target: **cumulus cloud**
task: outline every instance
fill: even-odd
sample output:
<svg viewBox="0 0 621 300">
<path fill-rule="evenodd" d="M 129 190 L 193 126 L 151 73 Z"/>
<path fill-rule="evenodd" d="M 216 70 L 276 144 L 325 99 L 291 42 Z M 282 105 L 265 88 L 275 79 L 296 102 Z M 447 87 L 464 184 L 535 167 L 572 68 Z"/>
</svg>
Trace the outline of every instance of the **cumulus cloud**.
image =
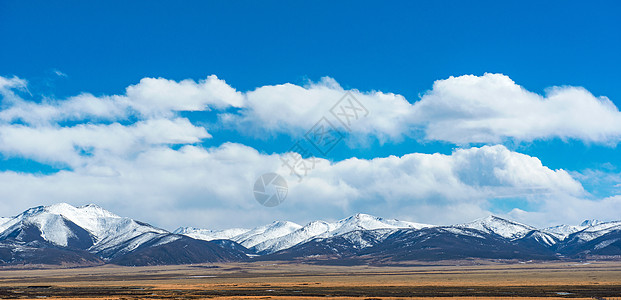
<svg viewBox="0 0 621 300">
<path fill-rule="evenodd" d="M 144 78 L 137 84 L 128 87 L 126 91 L 127 96 L 135 109 L 146 115 L 161 115 L 176 111 L 202 111 L 207 110 L 211 107 L 220 109 L 230 107 L 241 107 L 244 103 L 244 99 L 241 93 L 236 90 L 214 75 L 210 75 L 207 79 L 196 82 L 192 80 L 183 80 L 179 82 L 162 78 Z"/>
<path fill-rule="evenodd" d="M 0 91 L 5 99 L 12 99 L 12 103 L 0 111 L 0 120 L 6 122 L 23 122 L 37 125 L 63 121 L 91 119 L 113 121 L 126 119 L 129 115 L 142 118 L 173 117 L 180 111 L 223 110 L 232 107 L 240 110 L 232 112 L 219 112 L 220 119 L 223 123 L 240 131 L 257 135 L 276 134 L 302 135 L 324 116 L 341 130 L 350 130 L 354 138 L 375 138 L 381 141 L 397 141 L 406 137 L 443 141 L 461 145 L 476 143 L 497 144 L 507 140 L 526 141 L 555 138 L 580 140 L 585 142 L 615 145 L 621 139 L 621 112 L 607 97 L 596 97 L 582 87 L 550 87 L 544 95 L 530 92 L 502 74 L 486 74 L 482 76 L 467 75 L 439 80 L 417 101 L 409 101 L 401 95 L 377 91 L 363 92 L 356 90 L 345 91 L 334 79 L 327 77 L 318 82 L 302 86 L 288 83 L 264 86 L 245 92 L 238 91 L 214 75 L 198 82 L 191 80 L 174 81 L 162 78 L 144 78 L 138 84 L 127 87 L 125 94 L 96 97 L 87 93 L 62 100 L 44 100 L 42 104 L 21 100 L 12 93 L 13 89 L 26 87 L 26 82 L 18 78 L 0 78 Z M 338 119 L 330 112 L 347 91 L 369 112 L 346 128 L 340 127 Z"/>
<path fill-rule="evenodd" d="M 0 77 L 0 93 L 3 97 L 3 102 L 10 100 L 0 112 L 0 121 L 9 122 L 20 122 L 32 125 L 47 125 L 65 121 L 111 121 L 124 120 L 131 116 L 143 119 L 160 117 L 173 118 L 176 112 L 185 111 L 203 111 L 213 109 L 225 109 L 231 107 L 240 107 L 244 105 L 244 96 L 215 75 L 211 75 L 204 79 L 197 82 L 190 80 L 175 81 L 162 78 L 143 78 L 138 84 L 127 87 L 125 95 L 108 95 L 97 97 L 91 94 L 86 93 L 66 99 L 45 99 L 40 103 L 22 99 L 13 94 L 13 89 L 26 87 L 26 81 L 15 77 L 10 79 Z"/>
<path fill-rule="evenodd" d="M 90 94 L 82 94 L 77 96 L 66 99 L 58 100 L 47 99 L 40 103 L 17 98 L 11 105 L 0 111 L 0 121 L 7 123 L 22 123 L 39 126 L 44 125 L 52 125 L 58 122 L 67 121 L 77 121 L 88 120 L 93 122 L 100 121 L 113 121 L 125 119 L 132 115 L 131 106 L 129 99 L 119 96 L 108 96 L 96 97 Z"/>
<path fill-rule="evenodd" d="M 486 74 L 482 76 L 468 75 L 439 80 L 434 83 L 433 89 L 426 93 L 414 106 L 414 115 L 415 123 L 423 126 L 427 139 L 447 141 L 458 144 L 479 143 L 498 143 L 508 138 L 523 141 L 554 138 L 575 139 L 593 143 L 616 144 L 621 137 L 621 114 L 616 106 L 606 97 L 595 97 L 585 89 L 580 87 L 555 87 L 548 89 L 544 96 L 529 91 L 518 85 L 507 76 L 500 74 Z"/>
<path fill-rule="evenodd" d="M 27 158 L 46 163 L 57 164 L 74 168 L 89 162 L 94 159 L 104 159 L 109 156 L 122 157 L 128 157 L 157 145 L 192 144 L 210 136 L 203 127 L 197 127 L 184 118 L 170 119 L 152 119 L 137 122 L 127 126 L 116 123 L 107 125 L 101 124 L 81 124 L 70 127 L 32 127 L 21 125 L 6 125 L 0 126 L 0 152 L 7 156 L 13 156 Z"/>
<path fill-rule="evenodd" d="M 360 136 L 369 136 L 383 140 L 398 140 L 404 137 L 422 137 L 427 140 L 444 141 L 461 145 L 476 143 L 501 143 L 509 139 L 524 141 L 558 138 L 566 140 L 573 139 L 591 143 L 614 145 L 621 139 L 621 114 L 612 101 L 605 97 L 596 97 L 582 87 L 551 87 L 542 95 L 529 91 L 517 84 L 507 76 L 500 74 L 486 74 L 482 76 L 466 75 L 436 81 L 431 89 L 422 95 L 421 99 L 409 101 L 400 95 L 375 91 L 370 92 L 350 91 L 370 112 L 368 116 L 356 122 L 352 129 L 353 133 Z M 325 78 L 321 81 L 304 86 L 288 84 L 261 87 L 246 93 L 247 104 L 239 114 L 223 114 L 222 119 L 241 128 L 255 128 L 255 132 L 263 133 L 263 131 L 292 134 L 300 134 L 311 128 L 322 116 L 332 117 L 328 112 L 345 93 L 335 79 Z"/>
<path fill-rule="evenodd" d="M 250 147 L 238 144 L 226 143 L 220 146 L 207 149 L 189 144 L 176 150 L 168 147 L 154 147 L 140 153 L 133 159 L 114 157 L 104 161 L 95 161 L 73 170 L 46 175 L 23 174 L 12 172 L 0 172 L 0 189 L 5 199 L 31 205 L 66 201 L 77 204 L 95 202 L 121 213 L 144 219 L 169 228 L 182 224 L 208 227 L 251 226 L 279 219 L 306 221 L 319 218 L 335 219 L 362 211 L 388 217 L 441 224 L 469 220 L 487 214 L 490 199 L 503 196 L 509 190 L 516 189 L 524 193 L 524 187 L 531 187 L 527 195 L 533 202 L 553 194 L 576 198 L 584 194 L 583 187 L 563 170 L 552 170 L 543 166 L 536 158 L 510 151 L 502 146 L 474 148 L 457 150 L 450 155 L 414 153 L 399 157 L 393 156 L 368 160 L 354 158 L 332 163 L 319 158 L 315 167 L 302 181 L 288 172 L 277 154 L 263 154 Z M 283 204 L 275 209 L 263 207 L 254 200 L 252 192 L 253 183 L 261 174 L 273 171 L 283 174 L 289 183 L 289 196 Z M 231 219 L 232 212 L 237 218 Z M 472 177 L 478 177 L 474 183 Z"/>
<path fill-rule="evenodd" d="M 329 119 L 335 126 L 339 126 L 340 122 L 330 111 L 344 96 L 346 92 L 333 78 L 325 77 L 319 82 L 310 84 L 306 86 L 300 86 L 288 83 L 279 85 L 263 86 L 245 93 L 246 99 L 246 105 L 239 113 L 231 114 L 222 114 L 222 120 L 241 130 L 247 130 L 252 133 L 285 133 L 299 136 L 308 130 L 323 117 Z M 369 112 L 366 117 L 359 116 L 349 129 L 355 134 L 366 136 L 372 136 L 382 140 L 392 140 L 402 138 L 411 122 L 412 111 L 410 103 L 401 95 L 376 91 L 364 93 L 356 90 L 350 90 L 351 95 Z"/>
<path fill-rule="evenodd" d="M 125 95 L 109 95 L 97 97 L 87 93 L 65 99 L 53 99 L 45 98 L 40 101 L 20 98 L 14 91 L 27 89 L 27 82 L 16 77 L 10 78 L 0 77 L 0 93 L 3 107 L 0 111 L 0 152 L 5 157 L 17 157 L 62 167 L 77 168 L 98 161 L 121 157 L 125 158 L 134 156 L 153 147 L 198 143 L 211 136 L 205 128 L 194 125 L 186 118 L 179 117 L 177 112 L 186 111 L 220 109 L 243 106 L 243 96 L 217 77 L 213 75 L 199 81 L 185 80 L 178 82 L 160 78 L 144 78 L 138 84 L 127 87 Z"/>
</svg>

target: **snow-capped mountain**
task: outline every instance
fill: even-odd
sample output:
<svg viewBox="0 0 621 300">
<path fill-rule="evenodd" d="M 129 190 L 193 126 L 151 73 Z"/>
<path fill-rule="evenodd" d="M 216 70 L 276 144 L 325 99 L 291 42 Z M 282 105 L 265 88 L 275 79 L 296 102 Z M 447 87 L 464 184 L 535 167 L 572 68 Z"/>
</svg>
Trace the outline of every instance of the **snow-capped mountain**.
<svg viewBox="0 0 621 300">
<path fill-rule="evenodd" d="M 221 230 L 214 230 L 202 229 L 190 227 L 181 227 L 177 229 L 172 233 L 185 235 L 193 238 L 207 241 L 225 239 L 231 239 L 235 237 L 250 231 L 250 229 L 236 228 Z"/>
<path fill-rule="evenodd" d="M 278 239 L 279 238 L 287 235 L 303 227 L 298 224 L 292 222 L 284 221 L 277 221 L 268 225 L 255 228 L 232 238 L 230 240 L 234 241 L 248 248 L 251 248 L 255 246 L 268 240 Z"/>
<path fill-rule="evenodd" d="M 558 226 L 554 226 L 541 229 L 541 231 L 543 231 L 555 236 L 556 237 L 560 240 L 564 239 L 571 234 L 577 232 L 586 228 L 587 227 L 576 225 L 556 225 Z"/>
<path fill-rule="evenodd" d="M 0 243 L 22 247 L 39 247 L 56 248 L 80 251 L 84 255 L 91 255 L 105 261 L 114 259 L 135 251 L 148 244 L 152 247 L 158 247 L 187 237 L 180 235 L 172 234 L 167 231 L 136 220 L 119 216 L 93 204 L 77 207 L 65 203 L 53 204 L 55 205 L 34 207 L 12 218 L 3 218 L 0 227 Z M 8 258 L 3 261 L 11 260 Z"/>
<path fill-rule="evenodd" d="M 231 234 L 238 230 L 240 234 L 236 236 L 231 236 L 226 238 L 237 242 L 254 251 L 261 254 L 267 254 L 276 252 L 310 240 L 316 238 L 327 238 L 361 230 L 390 229 L 394 230 L 407 228 L 418 229 L 430 227 L 433 225 L 422 224 L 391 219 L 385 219 L 365 214 L 358 214 L 333 223 L 322 221 L 314 221 L 304 226 L 299 225 L 291 222 L 275 222 L 269 225 L 258 227 L 252 230 L 236 229 L 230 230 L 212 231 L 201 229 L 179 228 L 175 232 L 199 239 L 211 240 Z"/>
<path fill-rule="evenodd" d="M 587 258 L 590 256 L 614 256 L 619 257 L 621 254 L 621 221 L 603 222 L 596 222 L 582 223 L 590 226 L 569 235 L 561 242 L 556 247 L 559 252 L 571 257 L 578 257 Z"/>
<path fill-rule="evenodd" d="M 532 246 L 540 244 L 549 247 L 554 245 L 561 239 L 557 235 L 528 225 L 494 216 L 488 216 L 469 223 L 451 226 L 457 228 L 468 228 L 495 235 L 502 237 L 511 241 L 515 241 L 522 240 L 522 243 L 526 243 L 530 242 Z"/>
<path fill-rule="evenodd" d="M 334 236 L 347 233 L 358 230 L 392 229 L 419 229 L 433 227 L 433 225 L 417 223 L 392 219 L 386 219 L 365 214 L 360 214 L 360 213 L 339 221 L 335 225 L 335 229 L 329 232 L 331 236 Z"/>
<path fill-rule="evenodd" d="M 295 245 L 302 243 L 336 228 L 334 224 L 323 221 L 314 221 L 285 235 L 275 238 L 266 240 L 258 244 L 254 245 L 251 249 L 258 253 L 270 253 L 289 248 Z"/>
<path fill-rule="evenodd" d="M 369 231 L 379 229 L 389 229 L 393 230 L 410 228 L 417 229 L 431 227 L 431 225 L 402 221 L 391 219 L 385 219 L 365 214 L 359 214 L 346 218 L 334 223 L 319 221 L 312 222 L 301 228 L 289 234 L 276 239 L 267 240 L 260 244 L 255 245 L 252 249 L 259 253 L 267 254 L 276 252 L 310 240 L 316 238 L 328 238 L 345 234 L 356 231 Z M 386 235 L 392 231 L 384 231 Z M 366 243 L 361 241 L 360 247 Z"/>
<path fill-rule="evenodd" d="M 438 226 L 381 218 L 365 214 L 358 214 L 335 222 L 313 221 L 303 226 L 289 221 L 278 221 L 251 229 L 236 228 L 223 230 L 215 230 L 181 227 L 173 233 L 130 218 L 119 216 L 96 205 L 74 206 L 62 203 L 48 206 L 33 207 L 14 217 L 0 218 L 0 264 L 55 264 L 88 265 L 108 263 L 129 265 L 178 264 L 222 261 L 335 259 L 345 262 L 358 263 L 363 261 L 388 262 L 398 260 L 433 260 L 479 258 L 488 259 L 533 259 L 544 260 L 598 258 L 612 258 L 621 256 L 621 221 L 607 222 L 588 220 L 579 225 L 562 225 L 540 229 L 496 216 L 485 217 L 468 223 L 448 226 Z"/>
<path fill-rule="evenodd" d="M 495 234 L 508 239 L 516 239 L 524 237 L 530 232 L 537 229 L 536 228 L 523 224 L 505 219 L 495 216 L 489 216 L 484 218 L 478 219 L 472 222 L 453 226 L 459 228 L 469 228 L 492 234 Z"/>
<path fill-rule="evenodd" d="M 558 238 L 559 240 L 563 240 L 567 237 L 572 234 L 600 224 L 604 224 L 605 222 L 593 219 L 583 221 L 580 225 L 560 225 L 544 228 L 540 230 L 551 234 Z"/>
<path fill-rule="evenodd" d="M 65 203 L 61 203 L 48 206 L 41 206 L 30 209 L 6 222 L 0 226 L 0 239 L 13 236 L 24 242 L 30 242 L 26 236 L 29 227 L 35 227 L 39 232 L 42 239 L 57 246 L 66 247 L 73 247 L 94 252 L 104 252 L 108 249 L 130 242 L 124 251 L 130 251 L 136 248 L 141 244 L 160 234 L 167 234 L 167 231 L 127 218 L 121 217 L 93 204 L 79 207 L 74 207 Z M 108 258 L 105 254 L 103 258 Z"/>
<path fill-rule="evenodd" d="M 591 223 L 595 225 L 588 226 L 578 231 L 567 236 L 566 240 L 571 240 L 575 242 L 587 242 L 595 239 L 606 234 L 616 230 L 621 230 L 621 221 L 614 221 L 610 222 L 601 222 Z M 585 224 L 584 222 L 581 224 Z"/>
</svg>

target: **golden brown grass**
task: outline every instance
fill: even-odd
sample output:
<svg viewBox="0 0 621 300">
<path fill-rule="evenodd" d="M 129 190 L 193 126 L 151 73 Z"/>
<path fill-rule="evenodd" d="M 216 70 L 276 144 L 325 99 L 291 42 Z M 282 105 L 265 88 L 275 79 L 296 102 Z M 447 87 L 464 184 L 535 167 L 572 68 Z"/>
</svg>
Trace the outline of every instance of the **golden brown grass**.
<svg viewBox="0 0 621 300">
<path fill-rule="evenodd" d="M 575 297 L 587 299 L 593 296 L 621 297 L 621 262 L 592 262 L 588 264 L 570 262 L 506 264 L 485 261 L 471 262 L 466 265 L 433 265 L 363 266 L 324 266 L 278 262 L 233 263 L 227 264 L 144 267 L 123 267 L 110 265 L 86 268 L 27 270 L 0 270 L 0 290 L 24 295 L 74 297 L 85 297 L 76 299 L 111 299 L 151 297 L 156 298 L 195 298 L 216 297 L 220 299 L 316 299 L 320 297 L 334 299 L 417 299 L 419 295 L 426 299 L 448 299 L 440 296 L 450 296 L 454 299 L 517 299 L 509 296 L 524 296 L 519 299 L 528 299 L 529 293 L 548 299 Z M 462 262 L 443 262 L 453 264 Z"/>
</svg>

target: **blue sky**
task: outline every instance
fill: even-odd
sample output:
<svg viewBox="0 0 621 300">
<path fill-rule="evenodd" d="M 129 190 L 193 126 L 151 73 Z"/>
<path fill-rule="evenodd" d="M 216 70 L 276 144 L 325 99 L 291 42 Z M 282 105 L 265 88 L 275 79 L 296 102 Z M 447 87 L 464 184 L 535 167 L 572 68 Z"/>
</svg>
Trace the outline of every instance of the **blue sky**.
<svg viewBox="0 0 621 300">
<path fill-rule="evenodd" d="M 219 216 L 253 211 L 239 226 L 252 226 L 278 218 L 301 222 L 322 218 L 333 219 L 359 212 L 426 222 L 445 223 L 495 213 L 534 223 L 575 222 L 583 218 L 614 218 L 610 211 L 618 208 L 621 157 L 618 153 L 620 91 L 618 87 L 621 46 L 619 4 L 612 1 L 585 4 L 577 1 L 511 2 L 404 1 L 380 4 L 362 1 L 291 3 L 272 1 L 189 1 L 173 4 L 161 1 L 104 3 L 4 1 L 0 5 L 0 76 L 11 81 L 3 97 L 3 111 L 28 103 L 54 106 L 65 117 L 40 122 L 17 117 L 4 119 L 1 169 L 9 182 L 20 183 L 19 188 L 5 189 L 4 198 L 20 198 L 25 205 L 47 204 L 61 200 L 77 205 L 94 201 L 116 212 L 168 227 L 174 224 L 213 227 L 237 224 Z M 227 192 L 231 189 L 247 189 L 258 175 L 278 165 L 273 156 L 284 153 L 349 89 L 369 108 L 371 117 L 326 156 L 328 165 L 295 187 L 283 205 L 272 209 L 259 207 L 243 193 Z M 464 189 L 443 195 L 444 184 L 422 194 L 364 190 L 359 185 L 389 169 L 384 178 L 407 185 L 422 181 L 433 172 L 409 167 L 403 158 L 397 166 L 385 161 L 371 168 L 377 175 L 358 179 L 344 163 L 354 158 L 365 161 L 397 155 L 440 153 L 455 161 L 457 152 L 478 150 L 483 156 L 524 155 L 541 161 L 541 169 L 531 167 L 523 178 L 540 178 L 539 183 L 507 178 L 482 182 L 477 172 L 446 177 L 446 186 L 464 185 Z M 145 191 L 158 180 L 150 181 L 128 171 L 139 167 L 140 158 L 165 148 L 181 156 L 187 145 L 214 157 L 205 167 L 219 166 L 244 179 L 224 178 L 223 186 L 175 185 L 161 191 Z M 189 79 L 198 85 L 212 75 L 229 88 L 225 94 L 213 92 L 203 100 L 173 107 L 161 103 L 175 102 L 185 86 L 171 92 L 171 83 Z M 128 99 L 110 102 L 124 113 L 63 110 L 62 103 L 86 93 L 94 97 L 84 103 L 125 95 Z M 108 139 L 95 126 L 119 125 L 122 137 L 130 127 L 135 150 L 118 149 L 128 141 Z M 213 151 L 249 152 L 242 157 L 260 156 L 240 166 L 224 165 Z M 166 182 L 182 181 L 189 169 L 172 164 L 158 169 Z M 94 169 L 117 176 L 107 184 L 123 187 L 117 191 L 90 177 Z M 93 138 L 94 142 L 75 142 L 63 128 L 79 128 L 79 138 Z M 169 95 L 158 104 L 147 102 L 150 88 L 160 95 Z M 26 208 L 15 204 L 4 207 L 0 212 L 12 215 Z M 499 166 L 478 166 L 510 170 L 509 158 L 498 160 Z M 62 183 L 85 191 L 64 192 L 54 188 Z M 163 132 L 172 125 L 155 123 L 176 120 L 179 131 Z M 266 117 L 262 112 L 282 113 L 292 109 L 290 116 Z M 534 186 L 545 189 L 546 193 L 523 193 Z M 460 123 L 445 116 L 469 114 Z M 90 199 L 84 196 L 100 190 L 111 191 Z M 46 115 L 23 109 L 34 120 Z M 141 82 L 142 78 L 162 78 L 150 85 Z M 33 134 L 32 140 L 14 142 L 25 134 Z M 326 192 L 304 197 L 306 189 Z M 547 97 L 556 86 L 559 100 Z M 284 95 L 302 98 L 276 101 Z M 330 205 L 314 200 L 310 197 L 323 197 Z M 33 139 L 50 149 L 36 148 Z M 315 104 L 308 112 L 304 106 L 309 101 Z M 63 148 L 78 154 L 64 156 Z M 129 86 L 136 86 L 136 93 L 130 96 Z M 131 127 L 145 121 L 145 129 Z M 143 142 L 160 133 L 155 142 Z M 226 144 L 243 148 L 230 151 Z M 460 199 L 456 194 L 468 195 L 469 199 Z M 385 190 L 400 191 L 388 185 Z M 571 202 L 575 209 L 564 208 Z"/>
</svg>

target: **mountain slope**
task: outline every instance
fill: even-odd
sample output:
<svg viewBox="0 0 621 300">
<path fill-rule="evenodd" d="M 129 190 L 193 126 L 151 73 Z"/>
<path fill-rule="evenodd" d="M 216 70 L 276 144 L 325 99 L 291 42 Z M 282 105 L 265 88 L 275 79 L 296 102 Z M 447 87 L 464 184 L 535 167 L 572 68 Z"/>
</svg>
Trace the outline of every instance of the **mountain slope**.
<svg viewBox="0 0 621 300">
<path fill-rule="evenodd" d="M 111 263 L 120 265 L 133 266 L 161 265 L 176 264 L 188 264 L 214 262 L 242 261 L 248 259 L 247 255 L 241 251 L 233 251 L 231 247 L 222 247 L 217 243 L 206 241 L 193 239 L 185 236 L 169 234 L 152 239 L 148 242 L 143 244 L 134 251 L 111 260 Z"/>
<path fill-rule="evenodd" d="M 373 230 L 358 230 L 349 232 L 339 235 L 324 238 L 320 237 L 312 239 L 306 242 L 260 257 L 261 260 L 288 260 L 293 259 L 324 258 L 350 258 L 359 255 L 360 251 L 366 248 L 372 247 L 381 243 L 386 237 L 395 232 L 393 229 L 377 229 Z"/>
</svg>

